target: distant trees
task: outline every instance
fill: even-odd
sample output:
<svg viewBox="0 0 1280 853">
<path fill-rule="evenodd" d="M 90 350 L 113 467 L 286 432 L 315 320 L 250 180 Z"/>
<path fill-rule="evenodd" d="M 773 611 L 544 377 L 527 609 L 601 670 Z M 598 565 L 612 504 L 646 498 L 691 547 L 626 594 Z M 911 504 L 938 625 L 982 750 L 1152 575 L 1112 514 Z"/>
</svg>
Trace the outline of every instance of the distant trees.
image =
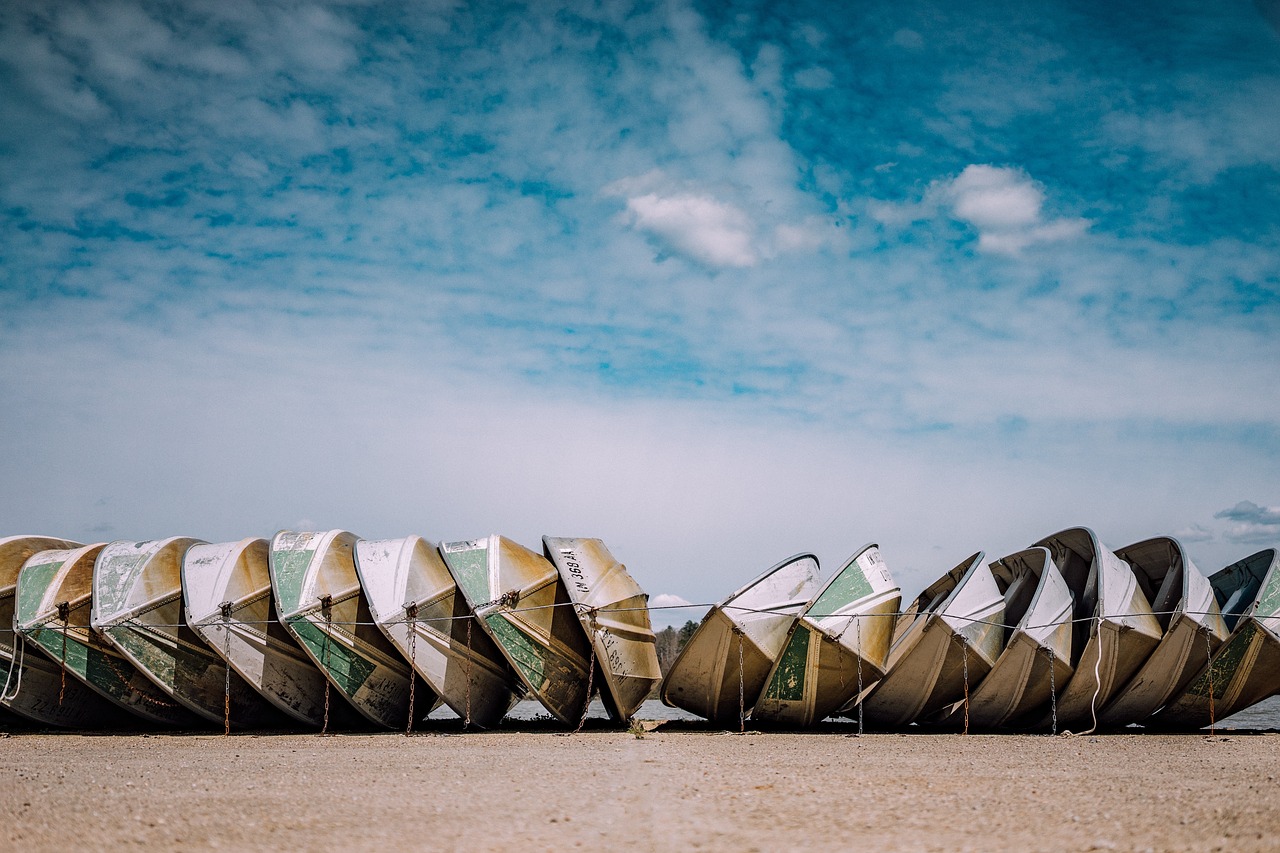
<svg viewBox="0 0 1280 853">
<path fill-rule="evenodd" d="M 658 659 L 661 672 L 664 677 L 679 654 L 698 627 L 698 623 L 688 620 L 679 630 L 670 625 L 656 633 Z"/>
</svg>

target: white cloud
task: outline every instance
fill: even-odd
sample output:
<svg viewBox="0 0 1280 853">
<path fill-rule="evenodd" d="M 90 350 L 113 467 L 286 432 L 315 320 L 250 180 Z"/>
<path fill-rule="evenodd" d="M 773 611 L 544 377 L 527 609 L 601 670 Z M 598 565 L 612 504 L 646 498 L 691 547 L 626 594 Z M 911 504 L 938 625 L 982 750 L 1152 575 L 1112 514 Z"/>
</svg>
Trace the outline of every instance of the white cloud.
<svg viewBox="0 0 1280 853">
<path fill-rule="evenodd" d="M 966 222 L 979 230 L 979 250 L 1008 255 L 1016 255 L 1033 244 L 1063 241 L 1077 237 L 1087 229 L 1089 221 L 1081 219 L 1060 219 L 1045 221 L 1042 211 L 1045 199 L 1043 187 L 1019 169 L 974 164 L 967 166 L 955 179 L 935 186 L 933 191 L 950 209 L 955 218 Z"/>
<path fill-rule="evenodd" d="M 1280 545 L 1280 507 L 1265 507 L 1246 500 L 1215 514 L 1214 518 L 1231 520 L 1236 523 L 1229 525 L 1223 536 L 1232 542 L 1256 544 L 1275 542 Z"/>
<path fill-rule="evenodd" d="M 1192 524 L 1174 531 L 1172 536 L 1185 544 L 1189 543 L 1212 542 L 1215 537 L 1213 532 L 1199 524 Z"/>
<path fill-rule="evenodd" d="M 756 249 L 752 222 L 744 212 L 735 206 L 706 195 L 683 193 L 665 196 L 653 192 L 630 198 L 626 202 L 629 220 L 635 227 L 661 239 L 678 251 L 712 267 L 753 267 L 761 259 Z"/>
</svg>

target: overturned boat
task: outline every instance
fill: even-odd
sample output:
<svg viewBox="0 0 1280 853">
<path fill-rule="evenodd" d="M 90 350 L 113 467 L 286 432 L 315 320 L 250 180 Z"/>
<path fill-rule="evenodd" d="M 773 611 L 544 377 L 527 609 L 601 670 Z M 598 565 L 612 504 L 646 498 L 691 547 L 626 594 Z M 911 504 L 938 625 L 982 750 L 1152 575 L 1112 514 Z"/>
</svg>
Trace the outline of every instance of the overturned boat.
<svg viewBox="0 0 1280 853">
<path fill-rule="evenodd" d="M 4 681 L 0 694 L 0 708 L 33 723 L 71 728 L 113 727 L 131 718 L 116 706 L 74 679 L 67 681 L 61 667 L 36 650 L 27 655 L 25 636 L 14 630 L 15 596 L 19 571 L 27 560 L 38 553 L 49 550 L 69 550 L 81 547 L 80 543 L 45 536 L 13 536 L 0 539 L 0 680 Z"/>
<path fill-rule="evenodd" d="M 1115 727 L 1141 722 L 1166 703 L 1169 698 L 1182 692 L 1227 638 L 1228 631 L 1210 583 L 1186 554 L 1178 540 L 1170 537 L 1156 537 L 1117 550 L 1116 555 L 1130 565 L 1163 631 L 1163 636 L 1155 650 L 1099 715 L 1099 725 Z"/>
<path fill-rule="evenodd" d="M 752 711 L 799 615 L 806 608 L 820 588 L 818 558 L 811 554 L 799 554 L 780 562 L 712 607 L 681 651 L 662 682 L 660 693 L 664 705 L 677 707 L 716 722 L 736 721 Z"/>
<path fill-rule="evenodd" d="M 354 560 L 372 616 L 386 636 L 441 699 L 468 724 L 488 729 L 497 725 L 524 691 L 523 684 L 507 663 L 500 649 L 483 629 L 474 625 L 475 617 L 434 545 L 419 536 L 398 539 L 356 542 Z"/>
<path fill-rule="evenodd" d="M 205 722 L 158 687 L 91 625 L 93 582 L 95 560 L 107 544 L 99 543 L 72 550 L 48 550 L 33 555 L 19 573 L 16 592 L 15 629 L 24 636 L 28 647 L 34 646 L 68 673 L 101 696 L 146 721 L 173 726 L 200 726 Z"/>
<path fill-rule="evenodd" d="M 995 729 L 1019 718 L 1050 702 L 1058 686 L 1066 684 L 1073 672 L 1071 650 L 1073 597 L 1045 547 L 1033 547 L 1002 558 L 990 564 L 990 570 L 1004 597 L 1004 624 L 1012 626 L 995 663 L 969 696 L 967 712 L 968 725 L 977 728 Z M 941 722 L 950 727 L 964 726 L 966 720 L 964 702 L 954 705 Z"/>
<path fill-rule="evenodd" d="M 1134 570 L 1099 542 L 1092 529 L 1080 527 L 1064 530 L 1034 544 L 1048 548 L 1054 562 L 1073 594 L 1073 675 L 1055 699 L 1058 724 L 1068 726 L 1089 722 L 1096 729 L 1098 714 L 1139 669 L 1159 643 L 1163 633 L 1136 578 Z M 1034 728 L 1050 725 L 1049 708 L 1041 719 L 1030 722 Z"/>
<path fill-rule="evenodd" d="M 603 677 L 600 694 L 607 711 L 615 721 L 628 721 L 661 680 L 656 649 L 656 637 L 652 629 L 647 604 L 648 596 L 599 539 L 543 537 L 544 552 L 557 568 L 578 617 L 591 642 L 598 671 Z"/>
<path fill-rule="evenodd" d="M 1176 695 L 1147 725 L 1159 728 L 1192 729 L 1204 727 L 1280 692 L 1280 551 L 1270 548 L 1256 553 L 1215 573 L 1209 579 L 1218 605 L 1231 634 L 1180 695 Z"/>
<path fill-rule="evenodd" d="M 318 727 L 324 723 L 325 677 L 275 615 L 268 563 L 269 544 L 263 538 L 249 538 L 237 542 L 193 545 L 187 550 L 182 562 L 181 577 L 187 624 L 245 681 L 275 708 L 295 721 Z M 351 724 L 356 716 L 343 699 L 332 703 L 331 714 L 338 725 Z"/>
<path fill-rule="evenodd" d="M 438 549 L 482 628 L 490 634 L 528 689 L 558 721 L 568 724 L 579 722 L 589 702 L 590 643 L 574 612 L 566 589 L 554 565 L 541 555 L 497 534 L 482 539 L 443 543 Z"/>
<path fill-rule="evenodd" d="M 764 690 L 752 710 L 752 720 L 778 725 L 807 726 L 816 723 L 843 707 L 866 685 L 883 678 L 901 595 L 874 543 L 861 548 L 826 583 L 796 621 L 765 682 Z"/>
<path fill-rule="evenodd" d="M 353 550 L 357 537 L 347 531 L 333 530 L 326 532 L 279 532 L 271 539 L 269 569 L 279 618 L 333 686 L 368 721 L 389 729 L 407 726 L 411 710 L 415 716 L 426 716 L 438 699 L 426 684 L 413 685 L 414 709 L 410 709 L 411 684 L 416 675 L 374 622 L 356 573 Z"/>
<path fill-rule="evenodd" d="M 183 609 L 181 573 L 183 555 L 190 546 L 204 543 L 197 539 L 174 537 L 161 540 L 141 542 L 112 541 L 98 555 L 93 578 L 92 627 L 170 697 L 209 722 L 225 722 L 241 728 L 263 727 L 280 721 L 267 702 L 236 674 L 227 672 L 226 663 L 186 624 Z"/>
<path fill-rule="evenodd" d="M 1003 645 L 1004 597 L 981 551 L 954 567 L 924 590 L 897 620 L 885 667 L 886 675 L 859 701 L 864 724 L 877 727 L 899 727 L 933 714 L 963 698 L 967 691 L 978 685 L 994 665 Z M 846 713 L 857 713 L 852 706 Z"/>
</svg>

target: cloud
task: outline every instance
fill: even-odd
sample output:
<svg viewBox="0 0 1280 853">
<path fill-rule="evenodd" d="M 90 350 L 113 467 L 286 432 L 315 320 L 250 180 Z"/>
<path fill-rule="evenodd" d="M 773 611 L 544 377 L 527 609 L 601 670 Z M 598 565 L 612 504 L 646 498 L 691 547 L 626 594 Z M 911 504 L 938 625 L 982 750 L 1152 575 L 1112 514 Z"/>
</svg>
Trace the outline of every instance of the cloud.
<svg viewBox="0 0 1280 853">
<path fill-rule="evenodd" d="M 1246 500 L 1215 514 L 1215 518 L 1237 522 L 1229 526 L 1223 535 L 1227 539 L 1234 542 L 1253 544 L 1275 542 L 1280 544 L 1280 507 L 1264 507 Z"/>
<path fill-rule="evenodd" d="M 628 220 L 633 226 L 654 236 L 675 250 L 711 267 L 725 268 L 754 266 L 760 259 L 753 232 L 754 226 L 748 216 L 739 208 L 709 196 L 684 193 L 665 196 L 653 192 L 626 199 Z"/>
<path fill-rule="evenodd" d="M 1060 219 L 1045 221 L 1042 210 L 1045 199 L 1043 187 L 1020 169 L 975 164 L 967 166 L 955 179 L 937 184 L 932 192 L 949 207 L 954 217 L 971 225 L 979 231 L 978 249 L 994 253 L 1015 256 L 1032 245 L 1073 239 L 1084 233 L 1090 223 L 1083 219 Z"/>
<path fill-rule="evenodd" d="M 1213 532 L 1199 524 L 1192 524 L 1174 531 L 1172 536 L 1185 544 L 1192 543 L 1210 542 L 1214 540 L 1215 536 Z"/>
</svg>

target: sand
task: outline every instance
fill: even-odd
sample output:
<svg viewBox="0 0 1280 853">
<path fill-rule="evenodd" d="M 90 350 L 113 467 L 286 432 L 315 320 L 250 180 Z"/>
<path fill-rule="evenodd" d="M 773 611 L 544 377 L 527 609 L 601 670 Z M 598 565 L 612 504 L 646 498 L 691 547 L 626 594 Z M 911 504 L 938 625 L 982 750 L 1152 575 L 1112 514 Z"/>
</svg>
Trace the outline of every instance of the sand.
<svg viewBox="0 0 1280 853">
<path fill-rule="evenodd" d="M 773 850 L 794 848 L 908 850 L 1262 850 L 1280 847 L 1280 734 L 1038 736 L 864 735 L 837 733 L 719 733 L 705 727 L 670 723 L 641 737 L 603 727 L 568 736 L 537 728 L 489 733 L 400 735 L 0 735 L 0 848 L 31 851 L 118 847 L 160 849 L 288 847 L 307 850 L 632 848 L 637 849 Z"/>
</svg>

